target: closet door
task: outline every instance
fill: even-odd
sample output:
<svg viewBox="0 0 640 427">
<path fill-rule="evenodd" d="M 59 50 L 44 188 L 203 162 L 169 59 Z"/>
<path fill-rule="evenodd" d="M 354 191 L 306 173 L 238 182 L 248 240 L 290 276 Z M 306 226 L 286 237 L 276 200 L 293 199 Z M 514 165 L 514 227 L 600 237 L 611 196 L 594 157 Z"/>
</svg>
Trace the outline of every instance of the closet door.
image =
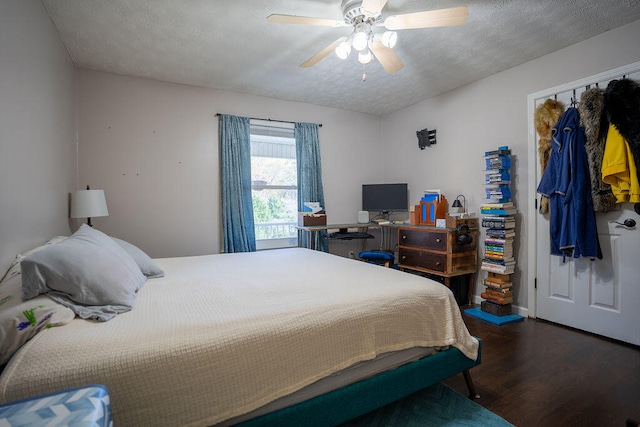
<svg viewBox="0 0 640 427">
<path fill-rule="evenodd" d="M 603 260 L 576 259 L 550 255 L 549 215 L 533 212 L 529 230 L 535 239 L 535 289 L 531 289 L 529 296 L 535 296 L 535 317 L 547 320 L 637 345 L 640 345 L 640 217 L 633 209 L 633 203 L 618 204 L 616 210 L 607 214 L 596 213 L 598 235 L 603 254 Z M 530 95 L 528 100 L 532 120 L 535 107 L 547 98 L 554 97 L 568 108 L 573 100 L 579 100 L 582 93 L 588 87 L 596 85 L 604 89 L 610 81 L 624 76 L 640 81 L 640 62 L 535 93 Z M 531 173 L 530 187 L 539 204 L 540 196 L 535 192 L 541 177 L 537 147 L 538 138 L 531 119 L 529 130 L 531 160 L 535 161 L 535 171 L 531 162 L 529 169 Z M 626 219 L 633 219 L 638 224 L 628 227 L 623 225 Z"/>
<path fill-rule="evenodd" d="M 562 257 L 549 255 L 550 239 L 548 215 L 537 214 L 537 270 L 536 317 L 630 343 L 640 346 L 640 218 L 633 210 L 631 204 L 619 205 L 620 210 L 605 214 L 597 214 L 597 224 L 599 239 L 603 254 L 603 260 L 576 259 L 568 258 L 564 261 Z M 615 222 L 623 223 L 628 217 L 639 223 L 634 227 L 626 227 Z"/>
</svg>

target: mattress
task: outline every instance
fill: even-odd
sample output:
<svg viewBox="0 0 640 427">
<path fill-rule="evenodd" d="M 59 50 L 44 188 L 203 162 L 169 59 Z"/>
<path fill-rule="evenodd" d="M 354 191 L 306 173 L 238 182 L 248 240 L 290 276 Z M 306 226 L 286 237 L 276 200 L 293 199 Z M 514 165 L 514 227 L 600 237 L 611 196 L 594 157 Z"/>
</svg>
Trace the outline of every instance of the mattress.
<svg viewBox="0 0 640 427">
<path fill-rule="evenodd" d="M 14 356 L 0 378 L 0 403 L 43 393 L 90 384 L 104 384 L 110 391 L 114 424 L 143 426 L 212 425 L 253 411 L 357 363 L 374 359 L 381 354 L 417 347 L 455 346 L 469 359 L 477 358 L 478 342 L 468 333 L 453 295 L 447 288 L 429 279 L 308 249 L 291 248 L 264 252 L 156 259 L 165 274 L 164 278 L 148 280 L 139 292 L 133 310 L 104 323 L 76 319 L 63 327 L 49 329 L 37 335 Z"/>
</svg>

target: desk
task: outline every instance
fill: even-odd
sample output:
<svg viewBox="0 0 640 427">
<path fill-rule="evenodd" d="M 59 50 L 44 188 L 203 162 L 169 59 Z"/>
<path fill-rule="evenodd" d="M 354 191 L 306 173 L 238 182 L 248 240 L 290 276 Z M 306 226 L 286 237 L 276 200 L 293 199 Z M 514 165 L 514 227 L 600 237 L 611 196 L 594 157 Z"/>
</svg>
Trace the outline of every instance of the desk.
<svg viewBox="0 0 640 427">
<path fill-rule="evenodd" d="M 360 232 L 366 233 L 369 227 L 379 227 L 379 224 L 375 223 L 349 223 L 345 224 L 332 224 L 308 226 L 296 226 L 296 228 L 306 234 L 307 237 L 306 242 L 306 247 L 315 250 L 318 246 L 319 240 L 319 232 L 328 230 L 351 229 L 356 229 Z M 367 241 L 363 239 L 363 241 Z"/>
</svg>

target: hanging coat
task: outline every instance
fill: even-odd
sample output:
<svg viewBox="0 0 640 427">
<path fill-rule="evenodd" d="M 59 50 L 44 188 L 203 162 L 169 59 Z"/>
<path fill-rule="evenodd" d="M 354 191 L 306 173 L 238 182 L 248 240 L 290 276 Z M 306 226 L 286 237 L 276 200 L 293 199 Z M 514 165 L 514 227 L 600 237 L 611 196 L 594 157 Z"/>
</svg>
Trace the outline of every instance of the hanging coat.
<svg viewBox="0 0 640 427">
<path fill-rule="evenodd" d="M 596 227 L 595 214 L 591 194 L 589 168 L 586 151 L 584 145 L 585 139 L 583 130 L 580 126 L 579 114 L 576 108 L 568 108 L 552 131 L 552 149 L 548 163 L 537 190 L 541 194 L 549 197 L 551 254 L 564 256 L 602 258 Z"/>
<path fill-rule="evenodd" d="M 636 203 L 640 202 L 640 183 L 638 180 L 637 168 L 629 145 L 614 125 L 610 125 L 608 131 L 604 153 L 601 172 L 602 180 L 610 185 L 617 203 L 625 203 L 627 202 Z"/>
</svg>

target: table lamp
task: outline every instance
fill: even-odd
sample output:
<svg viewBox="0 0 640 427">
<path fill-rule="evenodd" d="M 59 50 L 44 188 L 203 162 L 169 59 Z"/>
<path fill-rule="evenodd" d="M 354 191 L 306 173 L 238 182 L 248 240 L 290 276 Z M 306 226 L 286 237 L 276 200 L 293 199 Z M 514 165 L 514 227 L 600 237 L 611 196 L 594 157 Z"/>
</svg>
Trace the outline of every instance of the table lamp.
<svg viewBox="0 0 640 427">
<path fill-rule="evenodd" d="M 108 211 L 106 203 L 105 195 L 103 190 L 91 190 L 88 184 L 86 190 L 79 190 L 72 193 L 71 200 L 70 218 L 87 218 L 87 224 L 92 227 L 91 218 L 98 217 L 108 216 Z"/>
</svg>

